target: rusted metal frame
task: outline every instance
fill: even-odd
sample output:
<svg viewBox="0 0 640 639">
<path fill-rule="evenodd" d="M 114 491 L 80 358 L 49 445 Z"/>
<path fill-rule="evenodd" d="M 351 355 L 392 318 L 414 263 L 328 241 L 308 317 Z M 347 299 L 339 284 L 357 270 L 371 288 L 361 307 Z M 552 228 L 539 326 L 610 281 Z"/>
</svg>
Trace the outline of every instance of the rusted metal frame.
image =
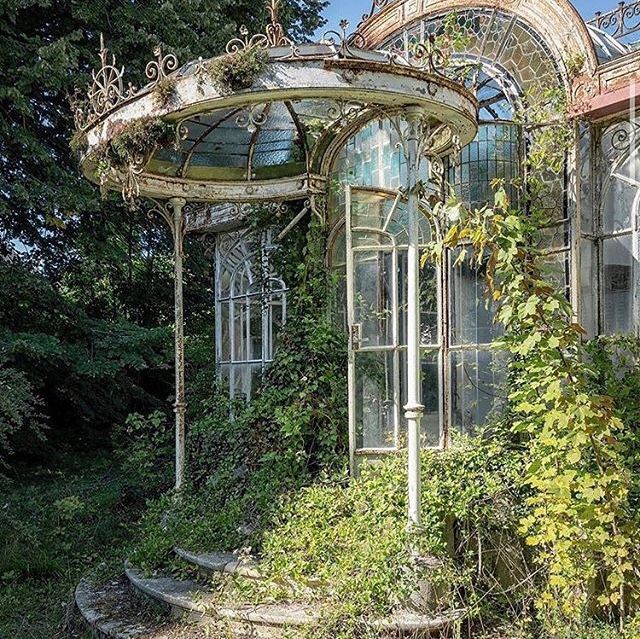
<svg viewBox="0 0 640 639">
<path fill-rule="evenodd" d="M 307 173 L 311 173 L 310 159 L 311 151 L 308 145 L 305 128 L 301 121 L 290 100 L 283 100 L 284 104 L 287 109 L 299 135 L 305 157 L 305 164 Z"/>
<path fill-rule="evenodd" d="M 179 176 L 184 177 L 189 167 L 192 158 L 196 151 L 198 146 L 203 142 L 205 138 L 230 118 L 235 116 L 243 110 L 239 108 L 229 113 L 227 116 L 222 118 L 217 122 L 209 127 L 196 139 L 191 147 L 177 173 Z"/>
<path fill-rule="evenodd" d="M 264 105 L 261 113 L 255 125 L 255 129 L 252 134 L 249 144 L 247 156 L 246 179 L 247 182 L 251 182 L 254 176 L 253 171 L 253 159 L 255 152 L 255 145 L 264 125 L 267 120 L 273 104 L 269 102 Z"/>
<path fill-rule="evenodd" d="M 594 18 L 586 22 L 618 39 L 621 39 L 627 36 L 640 31 L 640 1 L 630 2 L 619 2 L 618 7 L 610 11 L 604 13 L 600 11 L 596 12 Z M 628 21 L 637 19 L 636 24 L 629 26 Z"/>
<path fill-rule="evenodd" d="M 154 207 L 150 210 L 150 214 L 157 214 L 166 222 L 171 231 L 174 247 L 173 255 L 174 269 L 174 307 L 175 313 L 174 336 L 175 362 L 175 400 L 174 404 L 175 420 L 175 490 L 181 490 L 184 485 L 186 469 L 186 408 L 184 333 L 184 316 L 183 271 L 185 228 L 183 212 L 187 200 L 180 198 L 173 198 L 165 202 L 154 201 Z"/>
</svg>

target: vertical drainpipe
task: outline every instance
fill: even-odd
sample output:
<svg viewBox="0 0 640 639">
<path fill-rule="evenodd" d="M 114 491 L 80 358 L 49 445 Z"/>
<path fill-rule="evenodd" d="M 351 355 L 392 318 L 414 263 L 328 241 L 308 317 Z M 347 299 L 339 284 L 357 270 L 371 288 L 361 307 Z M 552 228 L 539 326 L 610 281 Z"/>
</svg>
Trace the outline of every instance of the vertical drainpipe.
<svg viewBox="0 0 640 639">
<path fill-rule="evenodd" d="M 412 529 L 421 525 L 421 423 L 424 407 L 421 403 L 420 336 L 419 271 L 419 205 L 416 187 L 419 177 L 419 150 L 422 131 L 422 120 L 421 113 L 418 109 L 410 111 L 407 115 L 408 124 L 406 146 L 407 166 L 408 220 L 408 260 L 407 283 L 407 403 L 404 408 L 408 434 L 407 440 L 408 450 L 408 528 Z"/>
<path fill-rule="evenodd" d="M 171 218 L 171 227 L 174 243 L 174 286 L 175 320 L 174 336 L 175 342 L 175 402 L 174 406 L 175 416 L 175 487 L 178 491 L 183 487 L 185 472 L 185 435 L 186 431 L 185 422 L 186 407 L 185 384 L 184 326 L 183 275 L 183 249 L 185 230 L 183 211 L 186 201 L 181 198 L 173 198 L 168 202 L 172 211 Z"/>
</svg>

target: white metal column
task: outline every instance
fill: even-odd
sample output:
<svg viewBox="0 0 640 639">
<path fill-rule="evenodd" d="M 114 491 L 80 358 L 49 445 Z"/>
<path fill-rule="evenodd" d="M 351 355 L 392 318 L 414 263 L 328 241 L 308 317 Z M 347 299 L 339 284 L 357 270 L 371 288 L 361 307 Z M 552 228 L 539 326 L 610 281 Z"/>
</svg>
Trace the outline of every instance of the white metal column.
<svg viewBox="0 0 640 639">
<path fill-rule="evenodd" d="M 408 218 L 407 320 L 407 403 L 404 408 L 407 423 L 408 469 L 408 527 L 412 528 L 421 525 L 421 423 L 424 407 L 421 402 L 420 316 L 419 287 L 419 203 L 416 188 L 419 178 L 419 151 L 422 132 L 422 119 L 420 111 L 411 111 L 406 118 L 408 123 L 406 145 L 407 168 Z"/>
</svg>

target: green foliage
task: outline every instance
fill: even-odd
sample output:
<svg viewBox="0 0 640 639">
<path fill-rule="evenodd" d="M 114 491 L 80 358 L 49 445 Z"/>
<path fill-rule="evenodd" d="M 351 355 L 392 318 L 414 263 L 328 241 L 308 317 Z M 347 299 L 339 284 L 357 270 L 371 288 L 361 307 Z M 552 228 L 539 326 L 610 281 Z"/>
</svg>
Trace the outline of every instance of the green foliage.
<svg viewBox="0 0 640 639">
<path fill-rule="evenodd" d="M 30 273 L 18 265 L 0 264 L 0 286 L 13 292 L 0 307 L 0 356 L 3 360 L 2 379 L 10 390 L 10 394 L 3 393 L 3 415 L 21 429 L 15 430 L 10 441 L 0 443 L 3 450 L 8 442 L 21 455 L 46 451 L 41 444 L 34 445 L 33 435 L 40 432 L 38 413 L 48 416 L 52 428 L 48 433 L 58 444 L 57 432 L 74 432 L 74 443 L 80 443 L 85 435 L 107 429 L 114 423 L 122 422 L 130 411 L 157 405 L 157 396 L 166 396 L 170 392 L 165 380 L 171 359 L 169 329 L 146 329 L 124 320 L 113 322 L 90 318 L 76 303 L 65 298 L 41 276 Z"/>
<path fill-rule="evenodd" d="M 225 91 L 232 92 L 239 91 L 251 87 L 256 78 L 265 70 L 269 57 L 268 52 L 256 46 L 252 46 L 214 59 L 209 63 L 208 72 L 213 83 Z"/>
<path fill-rule="evenodd" d="M 143 486 L 146 493 L 157 492 L 170 488 L 174 472 L 174 456 L 175 450 L 173 425 L 165 412 L 157 410 L 146 416 L 135 413 L 129 415 L 123 425 L 118 425 L 113 429 L 112 438 L 114 449 L 114 457 L 133 486 Z"/>
<path fill-rule="evenodd" d="M 6 366 L 0 360 L 0 468 L 7 465 L 6 457 L 13 453 L 17 442 L 22 447 L 42 440 L 44 436 L 44 419 L 41 413 L 42 405 L 41 400 L 37 397 L 31 384 L 23 372 Z"/>
<path fill-rule="evenodd" d="M 595 602 L 612 616 L 623 618 L 629 595 L 634 596 L 638 581 L 631 558 L 638 542 L 629 500 L 630 480 L 620 442 L 623 424 L 614 414 L 612 398 L 593 394 L 591 384 L 596 372 L 584 360 L 581 328 L 572 322 L 572 310 L 564 295 L 546 280 L 545 257 L 538 247 L 540 230 L 536 219 L 511 210 L 504 191 L 497 190 L 494 206 L 467 213 L 456 203 L 449 203 L 463 216 L 431 249 L 431 257 L 438 259 L 444 248 L 469 243 L 475 264 L 485 264 L 489 293 L 498 304 L 497 320 L 506 328 L 500 344 L 512 354 L 509 366 L 511 417 L 514 431 L 522 436 L 527 446 L 528 468 L 523 482 L 533 491 L 526 501 L 529 511 L 520 523 L 527 543 L 536 549 L 536 561 L 546 577 L 538 599 L 538 613 L 553 637 L 561 627 L 580 628 Z M 447 213 L 438 207 L 434 214 Z"/>
<path fill-rule="evenodd" d="M 121 172 L 127 174 L 134 170 L 137 166 L 144 165 L 154 151 L 174 141 L 175 135 L 174 127 L 157 118 L 145 117 L 123 125 L 121 129 L 105 143 L 93 151 L 92 158 L 96 165 L 96 174 L 103 185 L 109 177 Z"/>
<path fill-rule="evenodd" d="M 176 82 L 174 78 L 165 78 L 158 82 L 154 89 L 153 95 L 154 99 L 154 104 L 159 108 L 163 108 L 168 106 L 173 102 L 176 97 Z"/>
<path fill-rule="evenodd" d="M 611 397 L 614 402 L 614 410 L 616 415 L 626 426 L 619 436 L 631 482 L 629 497 L 630 511 L 640 515 L 640 341 L 630 334 L 623 336 L 602 336 L 587 344 L 586 348 L 595 377 L 593 377 L 593 393 Z"/>
<path fill-rule="evenodd" d="M 56 458 L 58 470 L 52 470 L 52 459 L 48 460 L 47 468 L 36 468 L 22 473 L 20 483 L 13 483 L 0 490 L 0 636 L 24 639 L 39 639 L 66 636 L 63 627 L 71 605 L 73 591 L 79 580 L 95 570 L 115 574 L 121 570 L 124 544 L 129 536 L 128 527 L 144 503 L 142 499 L 135 499 L 130 491 L 130 480 L 120 472 L 109 457 L 95 452 L 80 459 Z"/>
<path fill-rule="evenodd" d="M 287 324 L 278 336 L 278 346 L 260 387 L 250 403 L 236 402 L 231 406 L 224 388 L 211 381 L 211 342 L 194 338 L 186 345 L 195 365 L 190 373 L 195 385 L 189 390 L 190 426 L 187 439 L 190 488 L 177 499 L 168 496 L 152 506 L 141 527 L 141 540 L 132 555 L 135 562 L 146 567 L 165 561 L 173 544 L 190 544 L 190 549 L 209 550 L 213 547 L 255 546 L 278 505 L 278 497 L 309 483 L 320 474 L 326 475 L 344 470 L 347 455 L 346 338 L 332 323 L 328 306 L 332 296 L 333 280 L 324 263 L 325 232 L 314 218 L 301 224 L 289 233 L 271 258 L 273 269 L 289 284 Z M 260 233 L 270 226 L 275 234 L 289 223 L 288 215 L 275 219 L 270 208 L 256 208 L 251 215 L 252 232 Z"/>
<path fill-rule="evenodd" d="M 324 611 L 322 628 L 313 630 L 313 637 L 364 637 L 371 621 L 385 617 L 399 604 L 407 604 L 421 580 L 428 580 L 436 591 L 429 602 L 415 603 L 422 611 L 440 612 L 462 606 L 463 588 L 477 594 L 475 604 L 482 598 L 497 605 L 495 581 L 489 574 L 495 567 L 498 547 L 505 554 L 510 542 L 518 553 L 517 522 L 518 495 L 514 488 L 521 466 L 519 452 L 487 439 L 460 442 L 453 448 L 444 452 L 425 451 L 423 457 L 423 527 L 409 534 L 406 525 L 407 499 L 405 454 L 391 454 L 375 465 L 364 466 L 360 479 L 336 478 L 320 482 L 285 497 L 261 543 L 262 557 L 261 569 L 267 578 L 264 582 L 238 584 L 241 594 L 259 602 L 271 598 L 299 601 L 314 601 Z M 479 545 L 483 548 L 487 571 L 478 568 Z M 414 561 L 415 554 L 424 559 L 435 558 L 430 561 Z M 470 612 L 479 615 L 480 606 Z M 451 529 L 455 520 L 456 534 Z M 474 607 L 473 600 L 465 604 Z"/>
</svg>

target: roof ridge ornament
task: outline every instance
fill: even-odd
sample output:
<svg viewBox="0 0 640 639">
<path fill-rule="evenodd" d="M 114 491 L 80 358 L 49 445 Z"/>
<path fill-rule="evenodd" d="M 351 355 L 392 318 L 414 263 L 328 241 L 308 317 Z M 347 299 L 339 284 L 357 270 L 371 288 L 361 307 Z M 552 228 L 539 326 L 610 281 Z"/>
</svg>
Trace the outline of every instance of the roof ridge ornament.
<svg viewBox="0 0 640 639">
<path fill-rule="evenodd" d="M 153 51 L 155 59 L 148 62 L 145 68 L 145 75 L 150 81 L 152 86 L 156 86 L 160 82 L 167 78 L 172 73 L 177 70 L 179 65 L 177 57 L 172 53 L 164 54 L 162 44 L 158 44 Z"/>
<path fill-rule="evenodd" d="M 324 35 L 322 41 L 337 47 L 336 54 L 339 58 L 361 58 L 353 49 L 364 49 L 366 45 L 366 41 L 363 35 L 357 30 L 351 33 L 347 33 L 350 25 L 349 20 L 342 19 L 339 24 L 340 31 L 332 30 L 327 31 Z"/>
<path fill-rule="evenodd" d="M 265 33 L 259 33 L 249 36 L 249 31 L 245 24 L 240 27 L 240 37 L 233 38 L 227 43 L 226 48 L 227 54 L 232 54 L 255 47 L 260 49 L 281 48 L 291 48 L 294 55 L 297 53 L 297 45 L 292 39 L 288 37 L 282 25 L 279 20 L 279 8 L 282 0 L 267 0 L 267 10 L 271 20 L 265 29 Z"/>
<path fill-rule="evenodd" d="M 124 101 L 134 96 L 137 90 L 130 82 L 125 90 L 123 78 L 125 66 L 117 67 L 115 54 L 111 53 L 104 43 L 104 35 L 100 33 L 100 48 L 99 57 L 101 64 L 99 71 L 92 70 L 92 82 L 87 91 L 86 101 L 77 102 L 73 112 L 76 125 L 79 130 L 85 130 L 98 119 Z"/>
</svg>

